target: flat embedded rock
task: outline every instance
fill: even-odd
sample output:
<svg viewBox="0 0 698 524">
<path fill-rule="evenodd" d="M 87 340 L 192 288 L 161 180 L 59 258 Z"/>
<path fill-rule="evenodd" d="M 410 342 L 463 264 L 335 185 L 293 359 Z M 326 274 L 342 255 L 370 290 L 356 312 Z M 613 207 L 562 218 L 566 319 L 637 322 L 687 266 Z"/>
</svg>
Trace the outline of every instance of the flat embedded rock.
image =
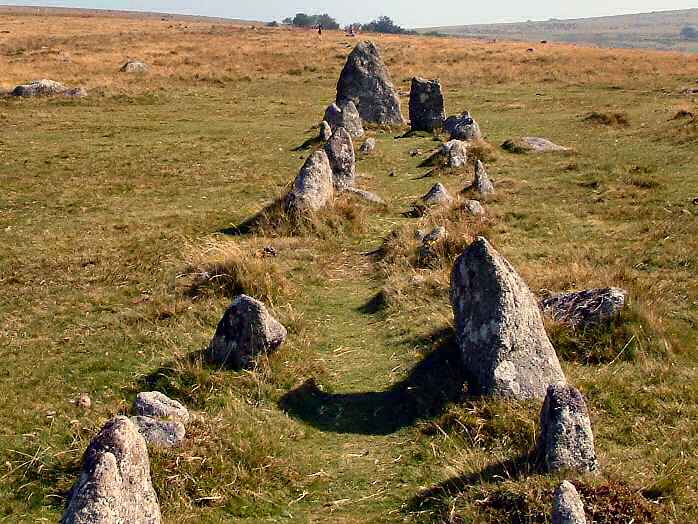
<svg viewBox="0 0 698 524">
<path fill-rule="evenodd" d="M 190 416 L 186 407 L 178 401 L 171 399 L 162 393 L 157 391 L 142 392 L 137 395 L 134 402 L 134 410 L 137 415 L 164 419 L 178 421 L 184 424 L 188 423 Z"/>
<path fill-rule="evenodd" d="M 186 433 L 185 427 L 181 422 L 174 420 L 164 420 L 146 416 L 139 416 L 131 417 L 130 419 L 138 429 L 140 433 L 148 444 L 160 447 L 174 447 L 180 445 L 184 440 Z"/>
<path fill-rule="evenodd" d="M 378 195 L 374 193 L 361 189 L 354 187 L 348 187 L 343 190 L 347 193 L 363 200 L 370 203 L 380 205 L 385 205 L 385 200 Z"/>
<path fill-rule="evenodd" d="M 574 292 L 556 294 L 541 301 L 541 309 L 555 321 L 567 324 L 576 329 L 583 329 L 600 325 L 618 316 L 624 307 L 628 291 L 618 288 L 597 288 Z"/>
<path fill-rule="evenodd" d="M 449 193 L 443 184 L 437 182 L 421 199 L 423 203 L 428 206 L 440 206 L 451 205 L 453 198 Z"/>
<path fill-rule="evenodd" d="M 510 139 L 504 142 L 502 146 L 504 149 L 514 153 L 528 153 L 563 152 L 570 151 L 570 149 L 554 143 L 546 138 L 536 137 L 523 137 L 516 139 Z"/>
<path fill-rule="evenodd" d="M 28 84 L 20 85 L 16 86 L 11 93 L 12 96 L 21 97 L 61 96 L 74 97 L 82 97 L 87 95 L 87 91 L 83 88 L 70 88 L 56 81 L 45 79 L 32 81 Z"/>
<path fill-rule="evenodd" d="M 131 59 L 124 63 L 120 69 L 120 72 L 129 73 L 146 73 L 149 69 L 148 65 L 138 60 Z"/>
</svg>

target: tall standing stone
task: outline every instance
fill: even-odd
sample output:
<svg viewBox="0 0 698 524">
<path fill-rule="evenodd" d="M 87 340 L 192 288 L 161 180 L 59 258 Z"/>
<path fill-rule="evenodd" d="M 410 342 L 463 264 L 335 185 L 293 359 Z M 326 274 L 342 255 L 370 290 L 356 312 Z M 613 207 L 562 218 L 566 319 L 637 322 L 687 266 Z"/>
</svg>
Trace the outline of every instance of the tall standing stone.
<svg viewBox="0 0 698 524">
<path fill-rule="evenodd" d="M 90 444 L 84 455 L 83 468 L 79 479 L 71 491 L 67 508 L 61 520 L 61 524 L 160 524 L 161 516 L 157 497 L 151 482 L 149 459 L 145 441 L 134 424 L 127 417 L 119 416 L 109 420 Z"/>
<path fill-rule="evenodd" d="M 445 119 L 444 102 L 440 82 L 437 80 L 428 80 L 417 77 L 413 77 L 411 85 L 409 110 L 410 110 L 411 129 L 414 131 L 431 131 L 442 128 Z"/>
<path fill-rule="evenodd" d="M 549 384 L 540 417 L 541 425 L 537 446 L 537 458 L 544 470 L 548 472 L 571 470 L 582 472 L 596 472 L 598 468 L 598 463 L 595 451 L 594 440 L 591 423 L 586 404 L 582 395 L 576 388 L 563 382 Z"/>
<path fill-rule="evenodd" d="M 487 173 L 482 161 L 478 159 L 475 165 L 475 173 L 473 186 L 478 193 L 485 197 L 495 194 L 495 189 Z"/>
<path fill-rule="evenodd" d="M 207 350 L 207 355 L 209 360 L 220 364 L 232 366 L 236 369 L 254 367 L 257 357 L 273 352 L 284 342 L 287 335 L 287 329 L 271 315 L 263 303 L 246 295 L 239 295 L 233 302 L 226 311 Z"/>
<path fill-rule="evenodd" d="M 354 185 L 355 177 L 355 153 L 352 138 L 348 131 L 344 127 L 339 127 L 333 133 L 329 141 L 327 141 L 324 147 L 327 156 L 331 167 L 334 187 L 335 191 L 341 191 L 346 188 Z"/>
<path fill-rule="evenodd" d="M 337 87 L 337 103 L 341 108 L 343 103 L 351 101 L 355 104 L 358 111 L 364 121 L 384 125 L 402 125 L 404 121 L 400 109 L 400 100 L 390 78 L 389 72 L 380 55 L 379 48 L 372 42 L 361 42 L 354 49 L 349 56 L 340 76 Z"/>
<path fill-rule="evenodd" d="M 544 398 L 548 384 L 564 380 L 564 376 L 554 349 L 546 334 L 537 301 L 525 283 L 508 261 L 495 250 L 486 239 L 480 237 L 471 244 L 456 261 L 451 276 L 451 300 L 454 313 L 457 340 L 461 350 L 470 393 L 523 399 Z"/>
<path fill-rule="evenodd" d="M 336 103 L 331 104 L 325 111 L 324 119 L 329 125 L 333 132 L 340 127 L 345 128 L 353 138 L 359 138 L 364 135 L 364 131 L 361 117 L 354 103 L 350 100 L 345 100 L 339 105 Z"/>
<path fill-rule="evenodd" d="M 315 211 L 321 209 L 329 203 L 334 195 L 332 169 L 327 155 L 323 149 L 315 152 L 308 158 L 294 181 L 292 189 L 286 197 L 285 202 L 285 208 L 287 212 L 302 213 L 306 211 Z"/>
<path fill-rule="evenodd" d="M 565 479 L 555 491 L 552 516 L 552 524 L 587 524 L 583 503 L 574 485 Z"/>
</svg>

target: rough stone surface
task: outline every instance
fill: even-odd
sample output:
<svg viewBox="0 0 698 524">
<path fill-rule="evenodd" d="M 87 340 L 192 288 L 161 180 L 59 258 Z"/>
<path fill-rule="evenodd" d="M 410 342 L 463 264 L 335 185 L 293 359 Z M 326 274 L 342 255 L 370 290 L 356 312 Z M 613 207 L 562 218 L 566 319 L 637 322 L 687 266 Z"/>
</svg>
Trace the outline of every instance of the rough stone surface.
<svg viewBox="0 0 698 524">
<path fill-rule="evenodd" d="M 355 196 L 365 201 L 373 204 L 384 205 L 385 203 L 384 199 L 380 197 L 380 196 L 368 191 L 353 187 L 348 187 L 344 190 L 351 195 Z"/>
<path fill-rule="evenodd" d="M 474 216 L 481 216 L 485 215 L 485 211 L 483 207 L 480 202 L 476 200 L 469 199 L 464 202 L 463 206 L 463 210 L 468 214 Z"/>
<path fill-rule="evenodd" d="M 70 89 L 58 82 L 51 80 L 43 79 L 30 82 L 29 84 L 19 85 L 15 87 L 11 94 L 14 96 L 23 97 L 50 96 L 61 95 Z"/>
<path fill-rule="evenodd" d="M 130 59 L 120 68 L 120 72 L 129 73 L 144 73 L 148 71 L 149 67 L 144 63 L 140 61 L 136 60 Z"/>
<path fill-rule="evenodd" d="M 494 186 L 488 176 L 483 163 L 478 159 L 475 166 L 474 187 L 477 192 L 484 196 L 489 196 L 494 194 L 495 192 Z"/>
<path fill-rule="evenodd" d="M 160 447 L 172 447 L 180 445 L 184 440 L 186 432 L 185 427 L 181 422 L 174 420 L 163 420 L 154 418 L 147 416 L 135 416 L 130 419 L 138 429 L 140 433 L 148 444 Z"/>
<path fill-rule="evenodd" d="M 236 369 L 253 367 L 258 357 L 264 354 L 269 354 L 278 348 L 285 340 L 287 333 L 286 329 L 271 315 L 263 303 L 246 295 L 240 295 L 232 302 L 219 323 L 215 334 L 208 348 L 207 353 L 208 359 L 219 364 L 230 365 Z"/>
<path fill-rule="evenodd" d="M 295 180 L 292 189 L 286 198 L 285 207 L 287 211 L 292 212 L 316 211 L 327 205 L 332 199 L 334 195 L 333 172 L 327 154 L 322 149 L 313 153 L 306 161 Z"/>
<path fill-rule="evenodd" d="M 444 102 L 441 86 L 439 80 L 428 80 L 417 77 L 413 77 L 411 85 L 409 109 L 410 113 L 411 129 L 414 131 L 431 131 L 442 128 L 445 119 Z"/>
<path fill-rule="evenodd" d="M 421 198 L 422 202 L 428 206 L 448 205 L 454 200 L 443 184 L 437 183 Z"/>
<path fill-rule="evenodd" d="M 478 124 L 471 116 L 467 110 L 460 115 L 450 116 L 444 122 L 443 129 L 450 134 L 451 139 L 455 139 L 469 141 L 477 140 L 483 137 Z"/>
<path fill-rule="evenodd" d="M 162 393 L 157 391 L 142 392 L 137 395 L 134 404 L 134 410 L 137 415 L 172 420 L 187 424 L 189 420 L 190 416 L 186 407 L 179 402 L 168 397 Z"/>
<path fill-rule="evenodd" d="M 323 120 L 320 125 L 320 133 L 319 135 L 322 141 L 325 141 L 329 140 L 332 134 L 332 129 L 330 125 L 327 121 Z"/>
<path fill-rule="evenodd" d="M 582 329 L 600 325 L 619 315 L 624 306 L 628 291 L 617 288 L 600 288 L 554 295 L 541 301 L 541 306 L 544 312 L 556 321 L 565 323 L 576 329 Z"/>
<path fill-rule="evenodd" d="M 335 130 L 330 139 L 325 145 L 324 148 L 332 170 L 332 178 L 335 190 L 340 191 L 347 187 L 353 186 L 355 181 L 355 155 L 353 142 L 351 136 L 345 128 L 340 127 Z"/>
<path fill-rule="evenodd" d="M 400 108 L 400 100 L 390 78 L 389 72 L 382 59 L 379 50 L 373 42 L 361 42 L 353 50 L 349 56 L 338 81 L 336 103 L 341 107 L 343 102 L 353 101 L 361 117 L 365 121 L 385 125 L 400 125 L 404 123 Z"/>
<path fill-rule="evenodd" d="M 97 436 L 91 442 L 84 455 L 83 466 L 80 478 L 73 487 L 69 496 L 69 501 L 61 522 L 63 524 L 158 524 L 162 521 L 156 494 L 151 483 L 149 459 L 145 441 L 134 424 L 127 417 L 119 416 L 108 421 Z"/>
<path fill-rule="evenodd" d="M 447 167 L 456 168 L 465 166 L 467 162 L 467 148 L 465 142 L 455 139 L 449 141 L 441 146 L 440 152 L 446 159 Z"/>
<path fill-rule="evenodd" d="M 504 142 L 502 147 L 507 150 L 514 153 L 526 153 L 530 152 L 534 153 L 559 152 L 569 151 L 569 148 L 558 145 L 547 139 L 538 137 L 523 137 L 518 139 L 510 139 Z"/>
<path fill-rule="evenodd" d="M 583 396 L 576 388 L 563 382 L 549 384 L 540 417 L 541 428 L 537 445 L 537 454 L 538 460 L 544 471 L 551 472 L 566 470 L 572 470 L 582 472 L 595 472 L 599 469 L 594 446 L 594 439 L 587 409 Z"/>
<path fill-rule="evenodd" d="M 506 259 L 495 250 L 486 239 L 480 237 L 471 244 L 455 262 L 451 276 L 451 300 L 454 314 L 456 335 L 461 350 L 470 392 L 479 395 L 490 395 L 523 399 L 544 397 L 548 384 L 565 380 L 556 354 L 546 334 L 537 301 L 525 283 Z"/>
<path fill-rule="evenodd" d="M 574 485 L 565 480 L 559 486 L 555 491 L 552 515 L 552 524 L 587 524 L 583 503 Z"/>
<path fill-rule="evenodd" d="M 422 267 L 431 267 L 438 259 L 438 253 L 437 248 L 438 244 L 447 238 L 447 229 L 443 226 L 438 226 L 431 231 L 430 233 L 423 236 L 418 255 L 418 264 Z"/>
<path fill-rule="evenodd" d="M 376 148 L 376 142 L 375 138 L 370 137 L 372 138 L 367 138 L 360 148 L 360 152 L 364 155 L 368 155 L 374 152 Z"/>
<path fill-rule="evenodd" d="M 364 131 L 361 117 L 354 103 L 350 100 L 344 100 L 338 104 L 336 103 L 331 104 L 325 111 L 324 119 L 330 126 L 333 131 L 340 127 L 344 127 L 353 138 L 359 138 L 364 135 Z"/>
</svg>

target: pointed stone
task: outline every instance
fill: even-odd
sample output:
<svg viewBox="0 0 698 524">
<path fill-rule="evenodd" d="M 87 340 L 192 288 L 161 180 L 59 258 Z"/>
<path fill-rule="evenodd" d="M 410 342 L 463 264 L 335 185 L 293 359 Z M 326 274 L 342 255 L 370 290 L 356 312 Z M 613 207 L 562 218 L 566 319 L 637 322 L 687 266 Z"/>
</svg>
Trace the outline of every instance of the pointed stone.
<svg viewBox="0 0 698 524">
<path fill-rule="evenodd" d="M 552 518 L 552 524 L 587 524 L 583 503 L 574 485 L 565 479 L 555 491 Z"/>
<path fill-rule="evenodd" d="M 160 524 L 161 516 L 157 497 L 151 482 L 149 459 L 145 440 L 140 434 L 136 426 L 127 417 L 119 416 L 108 421 L 96 437 L 91 442 L 84 455 L 82 471 L 79 479 L 71 491 L 67 507 L 60 524 L 119 524 L 123 523 L 144 524 Z"/>
<path fill-rule="evenodd" d="M 443 206 L 452 204 L 453 199 L 443 184 L 437 183 L 420 199 L 428 206 Z"/>
<path fill-rule="evenodd" d="M 411 85 L 409 110 L 410 109 L 411 130 L 416 131 L 426 131 L 430 132 L 441 128 L 445 119 L 444 102 L 441 86 L 439 80 L 428 80 L 417 77 L 413 77 Z"/>
<path fill-rule="evenodd" d="M 295 180 L 292 189 L 285 199 L 285 208 L 287 212 L 295 212 L 316 211 L 326 206 L 334 196 L 333 172 L 327 154 L 322 149 L 313 153 L 306 161 Z"/>
<path fill-rule="evenodd" d="M 273 352 L 284 342 L 287 335 L 287 329 L 271 315 L 263 303 L 246 295 L 239 295 L 228 308 L 218 325 L 216 332 L 207 350 L 207 356 L 210 361 L 223 365 L 227 365 L 237 369 L 254 367 L 259 357 Z"/>
<path fill-rule="evenodd" d="M 484 196 L 489 196 L 494 194 L 495 190 L 493 185 L 486 172 L 484 165 L 481 160 L 477 159 L 475 168 L 474 187 L 478 193 Z"/>
<path fill-rule="evenodd" d="M 461 350 L 470 393 L 522 399 L 541 398 L 545 396 L 548 384 L 565 380 L 556 354 L 545 332 L 542 317 L 535 298 L 525 283 L 508 261 L 495 250 L 486 239 L 480 237 L 471 244 L 455 262 L 451 276 L 451 301 L 454 313 L 456 336 Z"/>
<path fill-rule="evenodd" d="M 324 119 L 330 126 L 333 133 L 338 127 L 344 127 L 353 138 L 359 138 L 364 135 L 364 131 L 361 117 L 354 103 L 350 100 L 345 100 L 339 105 L 336 103 L 331 104 L 325 111 Z"/>
<path fill-rule="evenodd" d="M 332 177 L 335 190 L 340 191 L 347 187 L 353 186 L 355 181 L 355 155 L 353 142 L 351 136 L 345 128 L 339 127 L 334 132 L 329 141 L 325 144 L 324 148 L 332 170 Z"/>
<path fill-rule="evenodd" d="M 574 387 L 563 382 L 549 384 L 540 417 L 541 428 L 537 445 L 537 458 L 544 471 L 551 472 L 570 470 L 581 472 L 596 472 L 599 468 L 594 446 L 594 439 L 587 407 L 582 394 Z"/>
<path fill-rule="evenodd" d="M 372 42 L 361 42 L 354 49 L 349 56 L 340 76 L 337 87 L 337 103 L 341 107 L 343 102 L 353 101 L 363 121 L 384 125 L 401 125 L 405 123 L 401 114 L 399 97 L 392 83 L 388 70 L 381 57 L 378 47 Z"/>
</svg>

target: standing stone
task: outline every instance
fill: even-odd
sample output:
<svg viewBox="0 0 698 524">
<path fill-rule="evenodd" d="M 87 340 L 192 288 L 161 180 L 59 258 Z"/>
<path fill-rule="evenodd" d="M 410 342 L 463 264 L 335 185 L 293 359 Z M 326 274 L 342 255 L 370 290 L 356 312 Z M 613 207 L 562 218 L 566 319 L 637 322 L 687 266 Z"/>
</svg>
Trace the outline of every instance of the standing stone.
<svg viewBox="0 0 698 524">
<path fill-rule="evenodd" d="M 330 139 L 330 138 L 332 134 L 332 129 L 328 122 L 324 120 L 323 120 L 320 125 L 320 139 L 324 142 L 325 142 Z"/>
<path fill-rule="evenodd" d="M 627 295 L 627 290 L 616 288 L 600 288 L 568 293 L 557 294 L 541 301 L 541 306 L 544 312 L 554 320 L 570 325 L 573 329 L 584 329 L 600 325 L 619 315 L 624 306 Z"/>
<path fill-rule="evenodd" d="M 463 210 L 469 215 L 474 216 L 482 216 L 486 213 L 484 209 L 480 202 L 476 200 L 469 199 L 464 202 L 463 206 Z"/>
<path fill-rule="evenodd" d="M 453 139 L 442 145 L 440 151 L 441 155 L 445 156 L 448 167 L 453 168 L 458 168 L 466 165 L 467 161 L 467 149 L 464 141 Z"/>
<path fill-rule="evenodd" d="M 491 395 L 524 399 L 544 397 L 548 384 L 565 380 L 556 354 L 546 334 L 537 301 L 525 283 L 505 258 L 495 251 L 486 239 L 480 237 L 471 244 L 455 262 L 451 276 L 451 299 L 454 315 L 457 340 L 461 350 L 470 392 L 479 395 Z"/>
<path fill-rule="evenodd" d="M 93 439 L 85 453 L 81 475 L 71 491 L 67 508 L 61 520 L 61 524 L 160 524 L 161 518 L 157 497 L 151 482 L 149 459 L 145 441 L 133 423 L 127 417 L 119 416 L 108 421 L 98 435 Z"/>
<path fill-rule="evenodd" d="M 361 117 L 354 103 L 350 100 L 345 100 L 339 104 L 335 103 L 331 104 L 325 111 L 324 120 L 330 125 L 332 132 L 340 127 L 344 127 L 353 138 L 359 138 L 364 135 L 364 131 Z"/>
<path fill-rule="evenodd" d="M 370 137 L 372 138 L 367 138 L 360 148 L 360 152 L 364 155 L 368 155 L 374 152 L 376 148 L 376 142 L 375 138 Z"/>
<path fill-rule="evenodd" d="M 382 125 L 401 125 L 405 123 L 401 114 L 399 97 L 390 79 L 389 72 L 382 59 L 376 45 L 371 42 L 361 42 L 354 49 L 349 56 L 338 81 L 336 102 L 341 108 L 343 102 L 353 101 L 361 117 L 365 121 Z"/>
<path fill-rule="evenodd" d="M 455 139 L 469 141 L 477 140 L 482 138 L 480 128 L 476 121 L 471 116 L 467 110 L 460 115 L 450 116 L 444 122 L 443 129 L 450 134 L 451 139 Z"/>
<path fill-rule="evenodd" d="M 411 129 L 414 131 L 431 131 L 442 128 L 445 119 L 444 102 L 440 82 L 437 80 L 428 80 L 417 77 L 413 77 L 411 85 L 409 110 L 410 110 Z"/>
<path fill-rule="evenodd" d="M 425 205 L 430 206 L 449 205 L 453 200 L 452 196 L 449 193 L 443 184 L 437 182 L 421 199 Z"/>
<path fill-rule="evenodd" d="M 353 186 L 355 179 L 355 155 L 353 143 L 351 136 L 345 128 L 339 127 L 334 132 L 329 140 L 324 147 L 332 172 L 332 178 L 335 190 L 340 191 L 347 187 Z"/>
<path fill-rule="evenodd" d="M 219 323 L 215 334 L 207 350 L 207 357 L 213 362 L 225 365 L 230 365 L 237 369 L 254 367 L 257 358 L 262 355 L 271 353 L 283 343 L 287 335 L 287 329 L 271 315 L 263 303 L 246 295 L 239 295 L 229 307 Z"/>
<path fill-rule="evenodd" d="M 537 458 L 545 472 L 554 472 L 564 470 L 572 470 L 582 472 L 597 472 L 598 466 L 591 424 L 584 398 L 576 388 L 563 382 L 549 384 L 540 417 L 541 428 L 537 445 Z"/>
<path fill-rule="evenodd" d="M 178 421 L 184 424 L 188 423 L 190 416 L 186 407 L 178 401 L 171 399 L 162 393 L 157 391 L 145 392 L 138 393 L 134 402 L 134 410 L 137 415 Z"/>
<path fill-rule="evenodd" d="M 586 524 L 586 518 L 582 501 L 574 485 L 565 479 L 555 491 L 552 518 L 552 524 Z"/>
<path fill-rule="evenodd" d="M 477 192 L 486 197 L 494 194 L 495 190 L 493 185 L 486 172 L 484 165 L 481 160 L 478 159 L 476 162 L 475 169 L 474 186 Z"/>
<path fill-rule="evenodd" d="M 292 190 L 287 196 L 285 202 L 285 208 L 287 212 L 295 212 L 316 211 L 327 205 L 334 196 L 332 169 L 327 155 L 323 149 L 315 152 L 308 158 L 294 181 Z"/>
</svg>

